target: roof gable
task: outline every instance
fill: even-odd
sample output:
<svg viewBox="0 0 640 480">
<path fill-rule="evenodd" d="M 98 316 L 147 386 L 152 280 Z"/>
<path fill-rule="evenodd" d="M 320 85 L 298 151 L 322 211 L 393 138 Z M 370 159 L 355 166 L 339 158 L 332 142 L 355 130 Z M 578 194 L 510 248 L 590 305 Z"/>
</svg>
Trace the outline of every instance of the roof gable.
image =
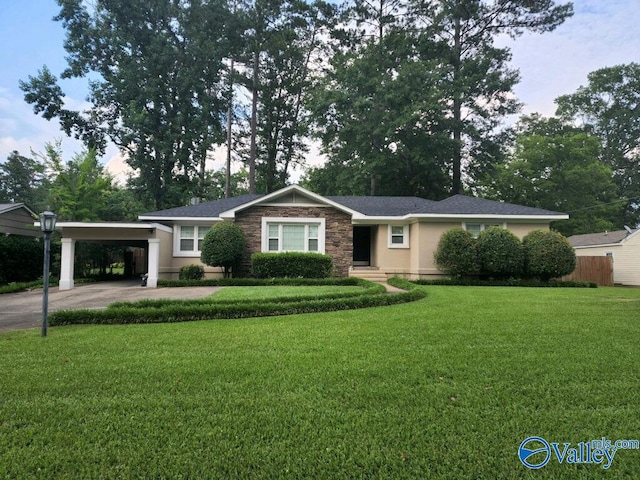
<svg viewBox="0 0 640 480">
<path fill-rule="evenodd" d="M 0 214 L 8 213 L 8 212 L 19 209 L 24 209 L 30 215 L 35 217 L 38 215 L 23 203 L 4 203 L 0 205 Z"/>
</svg>

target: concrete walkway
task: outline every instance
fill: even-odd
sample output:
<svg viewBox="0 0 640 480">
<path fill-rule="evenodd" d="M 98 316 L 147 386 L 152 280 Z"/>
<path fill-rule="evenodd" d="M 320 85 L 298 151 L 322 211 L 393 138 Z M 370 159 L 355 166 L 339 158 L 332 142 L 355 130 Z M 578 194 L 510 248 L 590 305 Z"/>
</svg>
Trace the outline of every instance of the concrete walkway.
<svg viewBox="0 0 640 480">
<path fill-rule="evenodd" d="M 110 282 L 79 285 L 71 290 L 60 291 L 55 287 L 49 289 L 49 295 L 48 312 L 61 309 L 105 308 L 108 304 L 118 301 L 134 301 L 144 299 L 170 298 L 179 299 L 199 298 L 212 294 L 221 287 L 148 288 L 140 286 L 140 281 Z M 0 332 L 4 332 L 18 329 L 39 328 L 42 322 L 42 288 L 29 291 L 0 295 Z"/>
</svg>

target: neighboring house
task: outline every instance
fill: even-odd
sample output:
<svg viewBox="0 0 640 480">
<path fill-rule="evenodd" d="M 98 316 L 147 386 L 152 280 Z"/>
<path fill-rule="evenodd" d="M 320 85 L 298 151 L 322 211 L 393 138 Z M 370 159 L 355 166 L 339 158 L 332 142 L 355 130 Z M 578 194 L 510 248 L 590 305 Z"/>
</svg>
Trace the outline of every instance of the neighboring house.
<svg viewBox="0 0 640 480">
<path fill-rule="evenodd" d="M 629 228 L 624 230 L 571 236 L 567 238 L 574 248 L 577 256 L 608 256 L 613 258 L 613 280 L 615 284 L 640 286 L 640 229 L 633 229 Z"/>
<path fill-rule="evenodd" d="M 73 256 L 75 241 L 98 241 L 147 247 L 148 286 L 155 286 L 160 278 L 177 278 L 181 266 L 200 263 L 200 248 L 206 232 L 215 222 L 228 221 L 237 223 L 245 233 L 248 245 L 241 273 L 248 274 L 251 253 L 294 251 L 317 252 L 332 255 L 337 276 L 355 275 L 382 279 L 396 274 L 412 278 L 442 276 L 434 263 L 433 257 L 441 234 L 453 227 L 463 227 L 477 234 L 489 226 L 498 225 L 508 229 L 521 238 L 533 229 L 548 229 L 550 222 L 569 218 L 566 214 L 540 209 L 457 195 L 441 201 L 433 201 L 415 197 L 390 197 L 320 196 L 295 184 L 266 195 L 248 195 L 143 214 L 139 216 L 140 223 L 101 223 L 59 222 L 57 228 L 62 229 L 61 289 L 73 288 Z M 207 276 L 221 275 L 221 269 L 205 267 Z"/>
<path fill-rule="evenodd" d="M 0 235 L 13 235 L 27 237 L 41 237 L 42 235 L 39 229 L 34 227 L 34 218 L 38 217 L 32 210 L 22 203 L 9 203 L 7 204 L 0 204 Z"/>
</svg>

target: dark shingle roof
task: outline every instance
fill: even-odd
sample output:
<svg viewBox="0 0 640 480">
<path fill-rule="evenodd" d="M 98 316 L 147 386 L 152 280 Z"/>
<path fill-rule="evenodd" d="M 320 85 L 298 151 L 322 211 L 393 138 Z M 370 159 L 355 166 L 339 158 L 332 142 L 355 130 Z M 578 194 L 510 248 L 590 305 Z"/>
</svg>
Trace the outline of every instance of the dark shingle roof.
<svg viewBox="0 0 640 480">
<path fill-rule="evenodd" d="M 438 204 L 429 213 L 468 215 L 513 215 L 517 216 L 532 215 L 562 215 L 562 213 L 548 210 L 496 201 L 460 195 L 455 195 L 436 203 Z"/>
<path fill-rule="evenodd" d="M 629 235 L 630 235 L 636 231 L 629 232 L 625 230 L 619 230 L 619 231 L 574 235 L 568 238 L 568 240 L 572 246 L 592 246 L 619 243 Z"/>
<path fill-rule="evenodd" d="M 343 206 L 368 216 L 401 216 L 413 213 L 424 213 L 438 202 L 417 197 L 381 196 L 328 196 L 327 198 Z"/>
<path fill-rule="evenodd" d="M 441 201 L 435 201 L 417 197 L 389 196 L 330 196 L 326 198 L 349 209 L 368 216 L 379 216 L 383 217 L 402 216 L 410 214 L 472 215 L 508 215 L 519 216 L 532 215 L 545 216 L 562 214 L 557 212 L 501 202 L 460 195 L 455 195 Z M 142 214 L 139 218 L 143 220 L 149 217 L 164 217 L 168 219 L 179 217 L 194 217 L 213 218 L 218 217 L 221 213 L 258 199 L 264 195 L 251 194 L 236 197 Z"/>
<path fill-rule="evenodd" d="M 261 194 L 247 194 L 241 196 L 207 202 L 198 204 L 179 207 L 153 212 L 146 213 L 140 216 L 141 220 L 147 217 L 165 217 L 169 218 L 180 217 L 191 217 L 216 218 L 223 212 L 234 208 L 261 197 Z"/>
</svg>

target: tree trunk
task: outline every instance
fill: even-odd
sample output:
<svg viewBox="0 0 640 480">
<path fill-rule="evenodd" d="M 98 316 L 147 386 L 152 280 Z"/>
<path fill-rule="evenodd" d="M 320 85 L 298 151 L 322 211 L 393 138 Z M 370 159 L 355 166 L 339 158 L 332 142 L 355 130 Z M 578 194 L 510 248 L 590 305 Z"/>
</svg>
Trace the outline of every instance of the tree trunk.
<svg viewBox="0 0 640 480">
<path fill-rule="evenodd" d="M 259 54 L 259 49 L 256 44 L 253 61 L 252 101 L 251 126 L 250 152 L 249 161 L 249 193 L 254 194 L 256 193 L 255 176 L 256 178 L 255 168 L 257 152 L 257 148 L 256 144 L 257 138 L 257 115 L 258 93 Z"/>
<path fill-rule="evenodd" d="M 461 115 L 462 105 L 460 88 L 459 84 L 460 80 L 461 48 L 461 35 L 460 20 L 457 11 L 456 13 L 455 24 L 454 28 L 453 91 L 454 98 L 453 103 L 453 115 L 454 119 L 453 128 L 454 149 L 452 161 L 452 194 L 460 194 L 462 185 L 461 178 L 462 150 L 462 130 Z"/>
</svg>

